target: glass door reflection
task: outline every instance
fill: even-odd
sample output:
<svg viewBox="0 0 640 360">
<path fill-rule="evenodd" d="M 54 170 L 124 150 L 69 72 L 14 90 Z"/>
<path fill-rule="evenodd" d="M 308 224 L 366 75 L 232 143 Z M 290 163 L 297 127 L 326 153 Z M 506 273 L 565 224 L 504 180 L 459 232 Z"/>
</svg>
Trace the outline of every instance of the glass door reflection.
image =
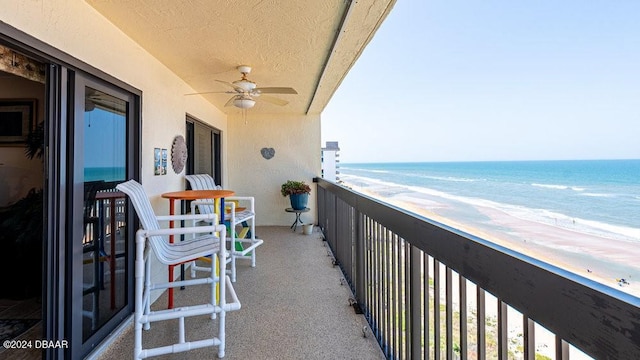
<svg viewBox="0 0 640 360">
<path fill-rule="evenodd" d="M 82 131 L 83 137 L 83 158 L 84 194 L 82 252 L 82 337 L 84 342 L 126 305 L 127 283 L 127 253 L 125 225 L 125 199 L 123 194 L 115 190 L 116 185 L 126 179 L 126 161 L 127 117 L 128 105 L 126 101 L 96 89 L 86 86 L 85 91 L 84 122 Z"/>
</svg>

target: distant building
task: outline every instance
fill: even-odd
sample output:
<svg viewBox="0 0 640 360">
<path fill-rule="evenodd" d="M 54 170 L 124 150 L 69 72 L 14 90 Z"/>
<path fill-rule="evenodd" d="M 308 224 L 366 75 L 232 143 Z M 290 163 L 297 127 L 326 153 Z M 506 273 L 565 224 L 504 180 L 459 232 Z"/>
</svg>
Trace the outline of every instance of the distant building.
<svg viewBox="0 0 640 360">
<path fill-rule="evenodd" d="M 339 147 L 337 141 L 326 141 L 326 147 L 322 148 L 322 177 L 327 180 L 335 182 L 340 182 L 339 176 Z"/>
</svg>

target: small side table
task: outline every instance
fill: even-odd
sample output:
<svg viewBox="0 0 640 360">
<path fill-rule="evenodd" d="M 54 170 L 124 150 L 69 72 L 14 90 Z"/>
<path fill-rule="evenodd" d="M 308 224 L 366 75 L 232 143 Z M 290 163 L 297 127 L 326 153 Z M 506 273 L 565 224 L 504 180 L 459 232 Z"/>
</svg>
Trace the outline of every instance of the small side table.
<svg viewBox="0 0 640 360">
<path fill-rule="evenodd" d="M 290 228 L 292 228 L 294 232 L 296 231 L 298 223 L 303 224 L 302 220 L 300 218 L 301 214 L 310 211 L 310 208 L 307 208 L 298 210 L 291 208 L 286 208 L 285 211 L 291 213 L 295 213 L 296 217 L 295 221 L 293 223 Z"/>
</svg>

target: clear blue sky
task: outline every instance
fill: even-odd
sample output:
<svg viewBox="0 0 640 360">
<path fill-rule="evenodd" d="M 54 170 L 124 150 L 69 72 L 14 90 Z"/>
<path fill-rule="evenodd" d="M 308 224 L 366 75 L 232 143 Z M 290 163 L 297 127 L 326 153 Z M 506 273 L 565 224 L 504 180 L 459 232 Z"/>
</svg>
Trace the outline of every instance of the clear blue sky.
<svg viewBox="0 0 640 360">
<path fill-rule="evenodd" d="M 125 116 L 96 107 L 93 111 L 85 111 L 85 140 L 84 155 L 85 167 L 120 167 L 124 168 L 126 165 L 125 143 L 126 139 Z"/>
<path fill-rule="evenodd" d="M 341 162 L 452 161 L 640 158 L 640 0 L 535 0 L 524 1 L 502 0 L 398 0 L 394 8 L 343 82 L 322 114 L 322 145 L 327 141 L 339 141 Z"/>
</svg>

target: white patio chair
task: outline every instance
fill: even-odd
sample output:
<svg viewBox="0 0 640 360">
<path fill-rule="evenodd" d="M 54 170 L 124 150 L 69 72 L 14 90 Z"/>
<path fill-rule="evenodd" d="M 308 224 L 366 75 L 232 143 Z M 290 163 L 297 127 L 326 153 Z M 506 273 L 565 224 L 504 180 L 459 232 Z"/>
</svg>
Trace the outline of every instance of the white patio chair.
<svg viewBox="0 0 640 360">
<path fill-rule="evenodd" d="M 165 354 L 181 352 L 208 346 L 218 346 L 218 358 L 225 356 L 225 318 L 226 312 L 240 309 L 240 304 L 229 278 L 225 274 L 226 252 L 219 239 L 226 236 L 226 227 L 221 225 L 167 228 L 161 229 L 159 221 L 174 221 L 179 224 L 181 220 L 205 220 L 217 223 L 215 214 L 158 216 L 154 213 L 148 198 L 142 186 L 133 180 L 118 184 L 116 188 L 126 194 L 131 201 L 143 227 L 136 232 L 135 277 L 134 360 Z M 158 259 L 164 265 L 178 265 L 205 256 L 217 257 L 220 269 L 219 273 L 224 276 L 224 282 L 213 270 L 208 277 L 181 281 L 171 281 L 164 283 L 151 283 L 149 253 L 151 248 Z M 163 289 L 204 284 L 211 286 L 210 298 L 203 304 L 156 311 L 150 311 L 150 295 L 152 290 Z M 149 329 L 151 322 L 178 319 L 178 343 L 165 346 L 146 349 L 142 349 L 142 329 Z M 213 320 L 219 314 L 218 337 L 212 336 L 208 339 L 185 342 L 184 318 L 209 314 Z M 169 244 L 168 235 L 198 234 L 190 239 Z M 219 301 L 216 301 L 216 284 L 218 284 L 218 295 Z M 227 293 L 233 302 L 226 302 Z M 211 271 L 217 262 L 211 261 Z M 216 231 L 221 237 L 215 236 Z"/>
<path fill-rule="evenodd" d="M 251 267 L 256 267 L 256 253 L 255 249 L 264 242 L 260 239 L 256 239 L 255 234 L 255 199 L 251 196 L 233 196 L 225 198 L 225 207 L 227 210 L 224 216 L 224 220 L 229 222 L 228 240 L 230 247 L 231 278 L 232 282 L 236 282 L 236 259 L 251 259 Z M 208 174 L 185 175 L 185 177 L 193 190 L 210 190 L 221 189 L 221 187 L 216 185 L 214 179 Z M 201 214 L 207 214 L 214 213 L 214 205 L 213 201 L 193 201 L 191 204 L 193 214 L 196 206 Z M 240 204 L 247 205 L 245 210 L 235 212 L 236 201 Z M 199 268 L 192 266 L 192 276 L 195 276 L 194 271 Z M 242 230 L 236 232 L 237 225 L 242 225 Z"/>
</svg>

